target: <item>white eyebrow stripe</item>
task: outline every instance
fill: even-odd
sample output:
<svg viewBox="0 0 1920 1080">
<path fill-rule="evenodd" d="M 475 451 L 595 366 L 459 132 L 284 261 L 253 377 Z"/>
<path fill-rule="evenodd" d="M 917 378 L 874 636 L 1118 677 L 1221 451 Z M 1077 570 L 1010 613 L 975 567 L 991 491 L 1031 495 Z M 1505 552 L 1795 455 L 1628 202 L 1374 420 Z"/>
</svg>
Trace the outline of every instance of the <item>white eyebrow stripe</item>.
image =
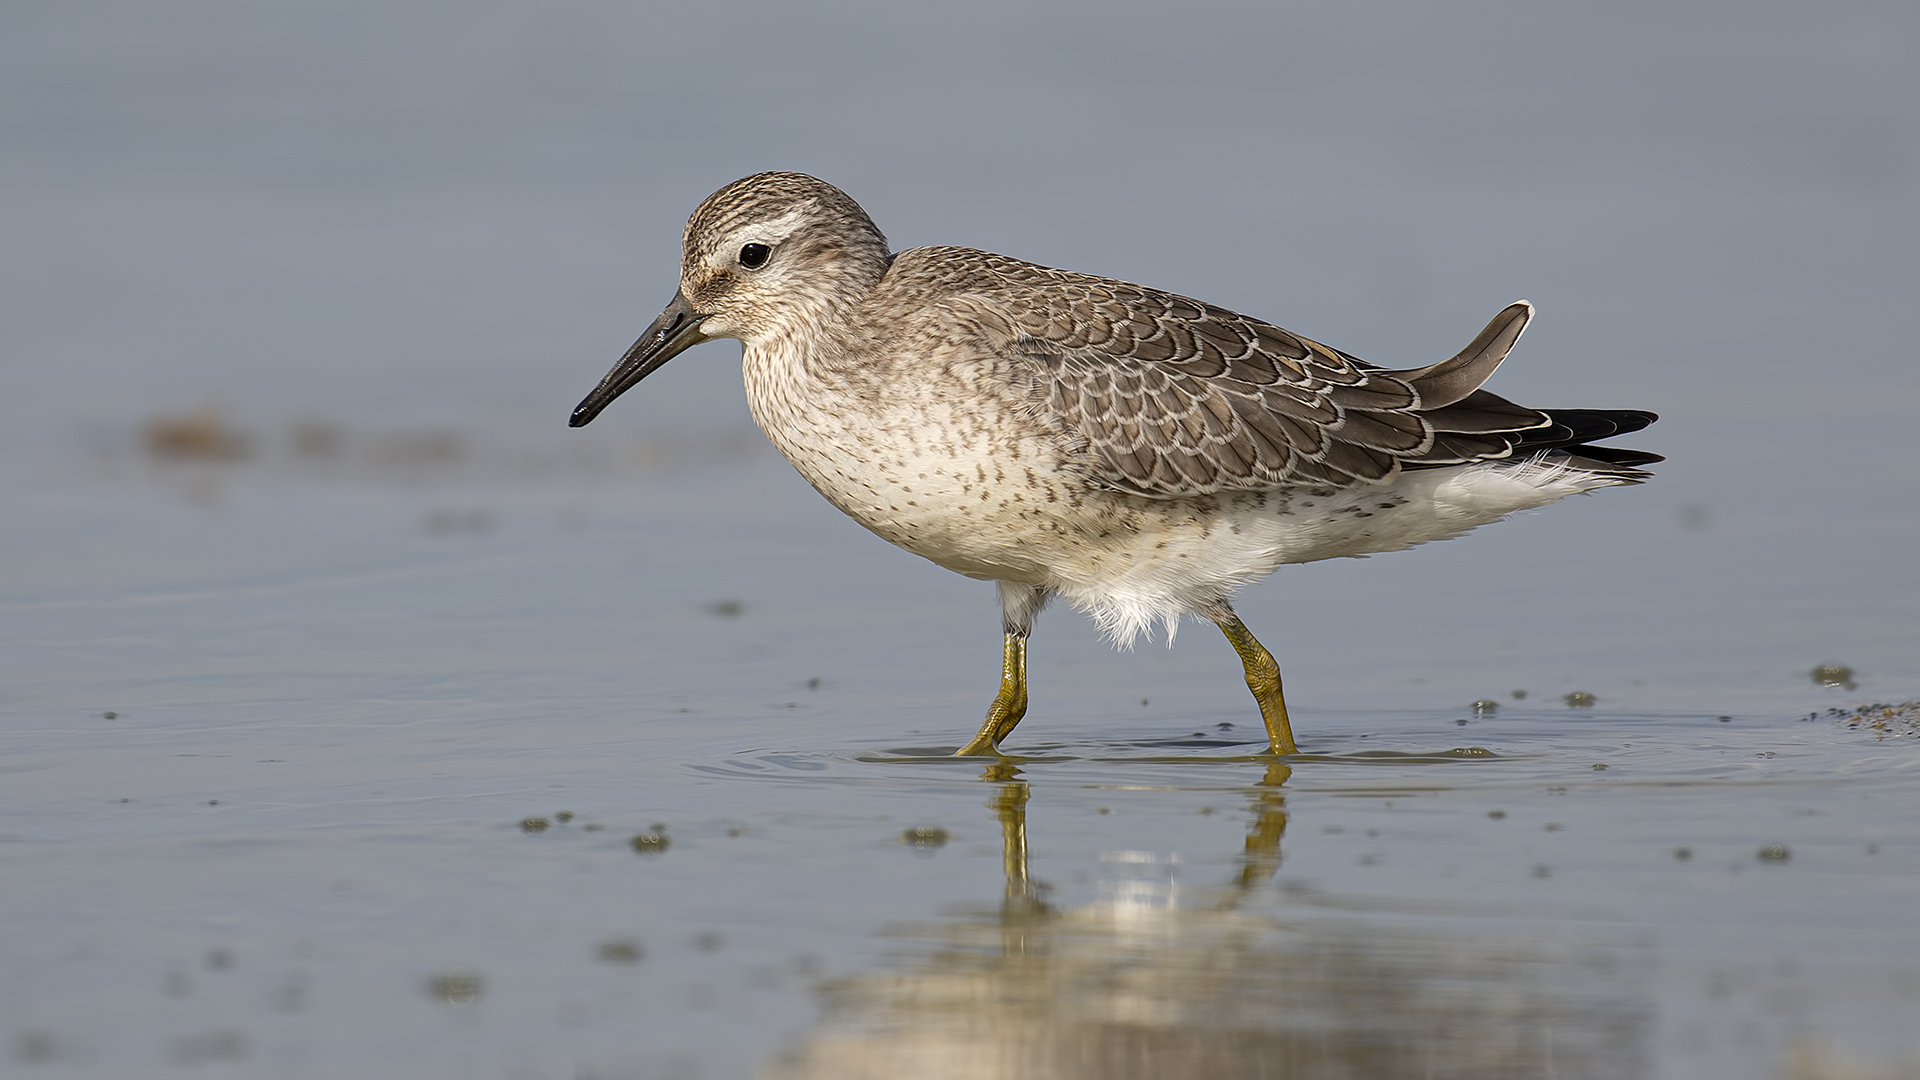
<svg viewBox="0 0 1920 1080">
<path fill-rule="evenodd" d="M 776 245 L 784 241 L 802 225 L 811 215 L 813 208 L 811 204 L 793 209 L 778 217 L 743 227 L 734 233 L 735 242 L 758 242 Z"/>
</svg>

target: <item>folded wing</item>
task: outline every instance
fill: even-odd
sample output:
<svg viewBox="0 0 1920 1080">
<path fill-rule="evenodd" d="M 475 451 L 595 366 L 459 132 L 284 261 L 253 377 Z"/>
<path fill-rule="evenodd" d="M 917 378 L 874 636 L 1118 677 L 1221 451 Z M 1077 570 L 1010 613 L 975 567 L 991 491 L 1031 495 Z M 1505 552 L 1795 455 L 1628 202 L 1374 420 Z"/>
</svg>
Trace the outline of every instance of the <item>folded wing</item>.
<svg viewBox="0 0 1920 1080">
<path fill-rule="evenodd" d="M 1385 481 L 1404 468 L 1433 467 L 1568 447 L 1598 465 L 1630 466 L 1658 458 L 1633 451 L 1584 447 L 1584 441 L 1646 426 L 1651 413 L 1586 410 L 1550 412 L 1521 407 L 1480 388 L 1516 343 L 1533 310 L 1524 300 L 1505 308 L 1459 355 L 1421 369 L 1385 370 L 1276 326 L 1192 299 L 1123 283 L 1031 267 L 1016 287 L 988 299 L 1013 335 L 1007 349 L 1026 369 L 1031 407 L 1061 438 L 1070 456 L 1098 486 L 1149 496 L 1180 497 L 1287 486 Z"/>
</svg>

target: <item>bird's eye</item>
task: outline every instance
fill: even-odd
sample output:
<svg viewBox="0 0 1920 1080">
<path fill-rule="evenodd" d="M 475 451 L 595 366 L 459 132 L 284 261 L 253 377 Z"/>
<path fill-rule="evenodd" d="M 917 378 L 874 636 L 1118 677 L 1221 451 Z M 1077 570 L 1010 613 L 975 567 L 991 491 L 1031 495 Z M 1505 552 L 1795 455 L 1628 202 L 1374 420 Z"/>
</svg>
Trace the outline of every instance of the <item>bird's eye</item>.
<svg viewBox="0 0 1920 1080">
<path fill-rule="evenodd" d="M 764 265 L 770 256 L 772 250 L 768 245 L 757 243 L 748 243 L 741 248 L 738 257 L 739 264 L 748 269 L 757 269 Z"/>
</svg>

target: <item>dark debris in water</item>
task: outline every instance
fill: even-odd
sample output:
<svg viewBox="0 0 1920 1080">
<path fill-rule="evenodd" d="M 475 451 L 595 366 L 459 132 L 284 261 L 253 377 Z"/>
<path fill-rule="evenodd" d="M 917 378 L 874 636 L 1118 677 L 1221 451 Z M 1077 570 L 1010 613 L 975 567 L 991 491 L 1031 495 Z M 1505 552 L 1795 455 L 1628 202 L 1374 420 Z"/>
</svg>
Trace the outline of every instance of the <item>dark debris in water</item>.
<svg viewBox="0 0 1920 1080">
<path fill-rule="evenodd" d="M 153 457 L 168 460 L 232 461 L 247 458 L 250 448 L 248 439 L 229 425 L 218 402 L 210 401 L 192 412 L 176 415 L 158 415 L 149 420 L 141 433 L 148 453 Z"/>
<path fill-rule="evenodd" d="M 426 984 L 429 997 L 448 1004 L 463 1005 L 474 1003 L 482 995 L 484 987 L 483 980 L 478 973 L 470 971 L 448 971 L 431 976 Z"/>
<path fill-rule="evenodd" d="M 1836 663 L 1829 663 L 1814 667 L 1809 674 L 1812 681 L 1816 684 L 1823 687 L 1851 690 L 1856 689 L 1855 672 L 1847 665 Z"/>
<path fill-rule="evenodd" d="M 917 849 L 930 850 L 944 846 L 951 838 L 948 830 L 938 827 L 922 826 L 906 829 L 901 836 L 902 842 Z"/>
<path fill-rule="evenodd" d="M 1501 756 L 1486 747 L 1471 746 L 1435 751 L 1368 750 L 1334 754 L 1299 754 L 1297 760 L 1344 764 L 1368 765 L 1379 764 L 1394 765 L 1497 760 Z"/>
<path fill-rule="evenodd" d="M 693 436 L 681 433 L 615 441 L 605 437 L 582 440 L 580 433 L 568 433 L 563 440 L 532 439 L 489 428 L 465 430 L 441 426 L 371 428 L 308 415 L 277 424 L 257 419 L 237 423 L 216 396 L 189 410 L 153 412 L 134 430 L 134 450 L 159 463 L 280 470 L 280 475 L 398 477 L 413 480 L 431 477 L 510 477 L 537 479 L 567 475 L 596 476 L 649 473 L 748 461 L 766 452 L 760 432 L 742 424 Z"/>
<path fill-rule="evenodd" d="M 1827 716 L 1843 721 L 1849 729 L 1873 731 L 1877 742 L 1892 737 L 1920 737 L 1920 701 L 1910 700 L 1897 704 L 1875 703 L 1848 709 L 1835 708 L 1827 710 Z M 1810 714 L 1810 720 L 1819 714 Z"/>
<path fill-rule="evenodd" d="M 640 942 L 633 938 L 621 937 L 605 940 L 598 946 L 597 955 L 601 962 L 616 964 L 633 964 L 643 960 L 645 953 L 644 948 Z"/>
</svg>

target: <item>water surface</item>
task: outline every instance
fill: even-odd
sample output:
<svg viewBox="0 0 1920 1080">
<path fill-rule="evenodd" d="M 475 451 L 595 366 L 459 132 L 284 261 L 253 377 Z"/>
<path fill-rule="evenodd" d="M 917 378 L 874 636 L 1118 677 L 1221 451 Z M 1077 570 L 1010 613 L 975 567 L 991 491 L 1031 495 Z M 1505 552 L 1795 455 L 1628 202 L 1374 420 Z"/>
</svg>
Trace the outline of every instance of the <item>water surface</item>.
<svg viewBox="0 0 1920 1080">
<path fill-rule="evenodd" d="M 0 306 L 0 1070 L 25 1076 L 532 1077 L 1907 1077 L 1919 1069 L 1920 746 L 1910 712 L 1855 712 L 1920 697 L 1920 492 L 1908 463 L 1916 382 L 1915 15 L 1897 6 L 1600 8 L 1203 6 L 1172 26 L 1158 9 L 637 8 L 583 1 L 551 5 L 16 5 L 0 18 Z M 1233 654 L 1210 627 L 1116 654 L 1071 610 L 1046 612 L 1033 642 L 1033 709 L 998 764 L 949 759 L 991 697 L 1000 651 L 993 591 L 885 546 L 821 503 L 746 423 L 733 345 L 690 351 L 581 432 L 565 416 L 671 293 L 683 216 L 720 183 L 765 167 L 812 169 L 861 198 L 898 245 L 958 242 L 1204 295 L 1394 367 L 1438 360 L 1521 295 L 1542 311 L 1495 386 L 1529 404 L 1654 408 L 1664 419 L 1631 442 L 1671 457 L 1644 488 L 1602 492 L 1414 552 L 1284 569 L 1238 604 L 1283 665 L 1304 755 L 1271 765 Z"/>
</svg>

